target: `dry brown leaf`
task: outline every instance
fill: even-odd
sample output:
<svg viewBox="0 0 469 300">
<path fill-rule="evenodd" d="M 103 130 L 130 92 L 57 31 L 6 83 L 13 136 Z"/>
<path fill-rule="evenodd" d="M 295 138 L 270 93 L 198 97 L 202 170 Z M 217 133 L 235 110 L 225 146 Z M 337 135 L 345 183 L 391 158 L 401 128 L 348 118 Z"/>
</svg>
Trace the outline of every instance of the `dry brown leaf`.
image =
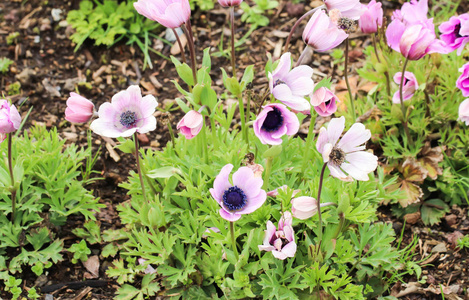
<svg viewBox="0 0 469 300">
<path fill-rule="evenodd" d="M 421 167 L 427 170 L 428 176 L 434 180 L 437 179 L 438 175 L 442 175 L 443 169 L 437 164 L 442 162 L 444 157 L 442 153 L 445 149 L 444 145 L 432 148 L 431 147 L 428 141 L 419 153 L 417 161 Z"/>
<path fill-rule="evenodd" d="M 98 278 L 99 276 L 99 268 L 100 266 L 99 257 L 96 255 L 89 257 L 87 261 L 83 262 L 84 267 L 88 270 L 93 277 L 94 278 Z"/>
</svg>

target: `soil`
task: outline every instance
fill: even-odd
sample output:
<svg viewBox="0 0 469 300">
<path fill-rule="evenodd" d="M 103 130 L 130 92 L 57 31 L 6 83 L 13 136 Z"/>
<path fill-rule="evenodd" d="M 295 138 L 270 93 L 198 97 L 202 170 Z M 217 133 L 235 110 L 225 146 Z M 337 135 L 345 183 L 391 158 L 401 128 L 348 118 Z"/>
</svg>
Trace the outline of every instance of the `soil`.
<svg viewBox="0 0 469 300">
<path fill-rule="evenodd" d="M 16 81 L 21 83 L 20 93 L 9 97 L 15 105 L 21 105 L 23 116 L 33 106 L 27 125 L 40 124 L 48 128 L 57 127 L 60 135 L 71 143 L 87 146 L 86 132 L 89 126 L 68 123 L 63 117 L 69 92 L 77 90 L 80 94 L 93 101 L 97 108 L 102 103 L 110 100 L 111 96 L 133 84 L 141 84 L 144 94 L 151 94 L 158 98 L 159 107 L 168 108 L 180 94 L 169 80 L 178 77 L 172 63 L 151 53 L 154 68 L 142 70 L 143 58 L 140 51 L 121 42 L 110 48 L 94 46 L 89 40 L 76 52 L 69 37 L 74 31 L 60 22 L 66 19 L 67 11 L 78 8 L 79 0 L 68 1 L 54 0 L 8 0 L 0 2 L 0 58 L 6 57 L 14 61 L 8 73 L 1 75 L 0 89 L 6 96 Z M 379 219 L 383 221 L 392 222 L 398 237 L 404 228 L 401 247 L 409 245 L 416 234 L 419 240 L 415 250 L 414 261 L 419 261 L 428 282 L 418 286 L 415 276 L 410 275 L 404 278 L 404 282 L 393 287 L 393 291 L 406 299 L 442 299 L 438 292 L 441 288 L 452 289 L 453 300 L 465 298 L 463 288 L 468 288 L 469 264 L 467 250 L 463 251 L 454 247 L 454 236 L 458 234 L 469 234 L 468 208 L 453 207 L 441 224 L 427 227 L 420 221 L 412 225 L 406 224 L 392 216 L 387 207 L 380 209 Z M 268 87 L 263 67 L 267 59 L 266 52 L 273 53 L 273 57 L 279 57 L 283 50 L 284 40 L 295 20 L 311 7 L 302 4 L 296 5 L 282 0 L 269 18 L 270 24 L 254 31 L 240 50 L 238 65 L 240 70 L 251 63 L 255 65 L 255 77 L 253 89 L 260 98 Z M 48 270 L 47 275 L 38 280 L 32 272 L 23 274 L 23 287 L 42 286 L 44 294 L 52 294 L 55 299 L 113 299 L 118 284 L 105 275 L 105 270 L 101 268 L 99 278 L 89 281 L 83 264 L 73 264 L 67 259 Z M 102 150 L 95 168 L 104 179 L 88 186 L 106 207 L 96 216 L 104 229 L 121 227 L 115 206 L 128 199 L 125 190 L 118 185 L 126 180 L 129 170 L 134 169 L 134 158 L 127 154 L 111 151 L 114 141 L 93 135 L 93 148 Z M 227 46 L 225 25 L 228 13 L 217 5 L 213 11 L 207 12 L 195 11 L 192 16 L 199 62 L 204 48 L 211 47 L 216 50 L 223 32 Z M 337 69 L 330 54 L 315 55 L 309 63 L 316 70 L 315 81 L 325 76 L 332 77 L 334 82 L 339 82 L 343 74 Z M 139 137 L 141 145 L 158 151 L 167 143 L 170 137 L 166 126 L 158 122 L 157 131 Z M 354 68 L 358 67 L 363 56 L 362 48 L 371 43 L 365 35 L 353 34 L 356 45 L 350 56 Z M 60 231 L 60 238 L 64 239 L 67 247 L 77 241 L 70 229 L 80 226 L 85 220 L 77 215 Z M 212 58 L 212 76 L 219 93 L 222 85 L 220 67 L 229 66 L 228 58 Z M 304 49 L 300 29 L 292 39 L 291 49 L 295 56 Z M 176 109 L 169 115 L 173 129 L 183 114 Z M 250 29 L 237 18 L 237 39 Z M 61 20 L 55 22 L 51 13 L 53 9 L 61 9 Z M 399 3 L 384 1 L 383 6 L 389 10 L 398 8 Z M 7 36 L 15 32 L 20 34 L 12 44 L 7 44 Z M 460 13 L 468 11 L 469 3 L 462 3 L 458 9 Z M 165 44 L 160 53 L 169 57 L 170 47 Z M 93 248 L 93 254 L 99 254 L 101 245 Z M 316 6 L 323 1 L 312 1 L 310 6 Z M 8 299 L 6 295 L 0 286 L 0 295 Z M 109 266 L 110 262 L 101 261 L 101 265 Z M 308 129 L 303 127 L 299 134 L 304 134 Z"/>
</svg>

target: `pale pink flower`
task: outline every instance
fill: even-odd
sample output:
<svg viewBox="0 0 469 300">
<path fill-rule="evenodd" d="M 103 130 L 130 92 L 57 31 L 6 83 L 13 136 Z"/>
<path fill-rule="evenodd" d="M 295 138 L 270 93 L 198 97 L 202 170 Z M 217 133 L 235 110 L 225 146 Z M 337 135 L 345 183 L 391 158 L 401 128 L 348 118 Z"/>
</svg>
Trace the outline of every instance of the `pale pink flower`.
<svg viewBox="0 0 469 300">
<path fill-rule="evenodd" d="M 459 109 L 459 116 L 458 120 L 465 122 L 468 127 L 469 125 L 469 99 L 466 99 L 460 104 Z"/>
<path fill-rule="evenodd" d="M 218 3 L 223 7 L 229 7 L 241 5 L 239 4 L 244 0 L 218 0 Z"/>
<path fill-rule="evenodd" d="M 121 137 L 128 137 L 132 135 L 136 132 L 141 133 L 146 133 L 156 129 L 156 120 L 153 114 L 158 104 L 154 96 L 148 95 L 142 98 L 141 91 L 137 85 L 133 85 L 126 90 L 115 94 L 112 98 L 111 103 L 107 102 L 101 105 L 98 112 L 99 118 L 95 120 L 91 123 L 90 127 L 95 133 L 103 136 L 112 138 Z"/>
<path fill-rule="evenodd" d="M 297 116 L 291 112 L 282 104 L 275 103 L 264 106 L 262 111 L 259 114 L 253 124 L 253 127 L 255 134 L 263 144 L 278 145 L 282 143 L 282 136 L 287 135 L 291 136 L 297 133 L 299 129 L 299 122 Z"/>
<path fill-rule="evenodd" d="M 178 28 L 183 24 L 187 22 L 190 17 L 191 13 L 190 5 L 188 0 L 138 0 L 138 2 L 134 2 L 134 6 L 138 13 L 154 21 L 156 21 L 168 28 Z"/>
<path fill-rule="evenodd" d="M 21 117 L 19 113 L 14 105 L 10 105 L 9 101 L 4 99 L 0 99 L 0 133 L 4 134 L 9 133 L 16 131 L 19 127 L 21 123 Z"/>
<path fill-rule="evenodd" d="M 449 49 L 451 51 L 458 49 L 457 53 L 459 56 L 462 52 L 465 46 L 469 41 L 469 14 L 466 13 L 459 16 L 453 16 L 446 22 L 442 23 L 439 27 L 441 33 L 440 38 L 446 45 Z"/>
<path fill-rule="evenodd" d="M 371 153 L 364 151 L 366 148 L 363 144 L 370 139 L 371 135 L 370 129 L 368 131 L 362 123 L 355 123 L 344 135 L 340 140 L 340 137 L 345 127 L 345 117 L 331 119 L 327 129 L 323 127 L 321 128 L 316 145 L 318 152 L 321 153 L 324 161 L 327 165 L 331 173 L 331 175 L 342 180 L 349 181 L 353 179 L 365 181 L 369 180 L 368 173 L 373 172 L 377 167 L 377 157 Z M 347 176 L 344 171 L 349 174 Z"/>
<path fill-rule="evenodd" d="M 334 48 L 343 42 L 349 35 L 343 30 L 338 28 L 336 24 L 329 18 L 323 10 L 316 11 L 308 22 L 303 32 L 302 36 L 305 43 L 312 47 L 315 51 L 319 52 L 323 52 Z M 304 109 L 298 109 L 300 111 Z"/>
<path fill-rule="evenodd" d="M 307 219 L 311 217 L 316 214 L 318 210 L 317 206 L 318 204 L 316 199 L 312 197 L 303 196 L 301 197 L 295 198 L 291 200 L 292 206 L 292 212 L 294 217 L 302 220 Z"/>
<path fill-rule="evenodd" d="M 291 53 L 287 52 L 282 55 L 278 65 L 272 73 L 268 72 L 270 90 L 274 97 L 289 107 L 298 111 L 309 110 L 311 106 L 304 96 L 308 95 L 314 88 L 314 83 L 312 79 L 313 70 L 310 66 L 302 65 L 291 69 Z"/>
<path fill-rule="evenodd" d="M 233 174 L 232 179 L 233 184 L 230 183 L 229 176 L 233 168 L 233 164 L 227 164 L 222 169 L 216 178 L 210 191 L 211 195 L 218 203 L 222 207 L 219 211 L 221 217 L 231 222 L 239 220 L 243 214 L 248 214 L 253 212 L 259 208 L 266 201 L 266 192 L 262 189 L 263 181 L 260 177 L 255 177 L 253 171 L 247 167 L 241 167 Z"/>
<path fill-rule="evenodd" d="M 147 264 L 147 266 L 144 272 L 146 274 L 153 274 L 157 272 L 150 264 Z M 147 260 L 143 259 L 144 258 L 139 258 L 138 261 L 139 265 L 141 265 L 145 266 Z"/>
<path fill-rule="evenodd" d="M 325 87 L 320 87 L 310 95 L 310 102 L 313 107 L 317 113 L 321 116 L 329 116 L 336 112 L 337 108 L 337 103 L 339 100 L 335 94 L 329 89 Z"/>
<path fill-rule="evenodd" d="M 278 231 L 275 226 L 271 221 L 267 221 L 267 230 L 265 230 L 265 236 L 263 241 L 263 245 L 258 246 L 259 250 L 264 251 L 272 251 L 273 256 L 278 259 L 283 260 L 289 257 L 294 257 L 297 249 L 297 246 L 295 242 L 295 238 L 294 231 L 292 227 L 292 218 L 291 213 L 287 211 L 283 215 L 278 225 Z"/>
<path fill-rule="evenodd" d="M 411 2 L 405 2 L 402 6 L 401 10 L 395 10 L 393 13 L 392 20 L 398 20 L 404 23 L 405 25 L 424 24 L 430 29 L 433 27 L 433 19 L 428 19 L 427 15 L 428 13 L 428 0 L 419 0 L 421 1 L 413 0 L 409 1 Z"/>
<path fill-rule="evenodd" d="M 411 72 L 406 71 L 405 73 L 403 91 L 403 101 L 410 100 L 413 96 L 418 87 L 418 83 L 416 78 L 415 75 Z M 398 89 L 393 96 L 392 102 L 396 104 L 400 104 L 400 94 L 399 87 Z M 394 75 L 393 79 L 396 84 L 400 85 L 402 77 L 402 72 L 399 72 Z"/>
<path fill-rule="evenodd" d="M 462 73 L 458 78 L 456 82 L 456 87 L 460 89 L 464 97 L 468 97 L 469 95 L 469 63 L 465 63 L 458 71 Z"/>
<path fill-rule="evenodd" d="M 378 31 L 378 27 L 382 27 L 383 15 L 383 11 L 381 2 L 376 2 L 375 0 L 371 0 L 367 5 L 363 5 L 364 13 L 360 16 L 359 23 L 360 30 L 364 33 L 375 33 Z"/>
<path fill-rule="evenodd" d="M 0 133 L 0 145 L 6 138 L 6 134 L 2 133 Z"/>
<path fill-rule="evenodd" d="M 363 13 L 363 11 L 362 4 L 358 1 L 360 0 L 324 0 L 324 4 L 326 5 L 328 11 L 335 9 L 338 9 L 341 13 L 342 16 L 353 20 L 358 20 Z"/>
<path fill-rule="evenodd" d="M 187 139 L 191 139 L 197 135 L 201 131 L 203 124 L 203 116 L 199 112 L 192 110 L 191 110 L 181 119 L 177 125 L 177 129 L 181 131 L 181 132 L 186 138 Z"/>
<path fill-rule="evenodd" d="M 94 114 L 95 108 L 94 104 L 90 101 L 82 96 L 73 92 L 71 92 L 69 97 L 66 103 L 67 107 L 65 111 L 65 119 L 70 122 L 75 123 L 85 123 L 90 121 Z"/>
</svg>

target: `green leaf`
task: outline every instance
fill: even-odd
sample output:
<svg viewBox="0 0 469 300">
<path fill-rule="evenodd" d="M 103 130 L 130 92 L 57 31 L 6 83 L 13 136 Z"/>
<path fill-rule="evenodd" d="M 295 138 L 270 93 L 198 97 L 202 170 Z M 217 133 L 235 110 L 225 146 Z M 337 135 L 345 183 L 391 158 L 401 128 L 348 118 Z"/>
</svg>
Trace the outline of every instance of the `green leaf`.
<svg viewBox="0 0 469 300">
<path fill-rule="evenodd" d="M 208 47 L 203 50 L 203 54 L 202 67 L 206 67 L 208 72 L 212 71 L 211 70 L 211 62 L 210 51 L 210 47 Z"/>
<path fill-rule="evenodd" d="M 149 171 L 146 175 L 147 176 L 154 179 L 157 178 L 169 178 L 173 176 L 174 174 L 181 173 L 181 171 L 180 169 L 169 166 L 165 167 L 163 167 Z"/>
<path fill-rule="evenodd" d="M 185 63 L 181 64 L 174 56 L 171 56 L 171 59 L 174 64 L 176 68 L 176 70 L 179 76 L 186 84 L 190 86 L 194 86 L 194 80 L 191 67 Z"/>
<path fill-rule="evenodd" d="M 117 139 L 120 143 L 114 148 L 116 148 L 125 153 L 132 154 L 136 153 L 135 152 L 135 144 L 133 140 L 134 139 L 127 139 L 122 137 L 118 137 Z"/>
<path fill-rule="evenodd" d="M 427 225 L 431 225 L 438 224 L 440 221 L 450 209 L 448 205 L 443 201 L 439 199 L 433 199 L 423 202 L 421 208 L 421 217 L 423 222 Z"/>
<path fill-rule="evenodd" d="M 225 70 L 222 68 L 221 67 L 223 78 L 223 82 L 225 86 L 233 95 L 237 96 L 241 94 L 241 87 L 239 83 L 236 78 L 228 77 Z"/>
</svg>

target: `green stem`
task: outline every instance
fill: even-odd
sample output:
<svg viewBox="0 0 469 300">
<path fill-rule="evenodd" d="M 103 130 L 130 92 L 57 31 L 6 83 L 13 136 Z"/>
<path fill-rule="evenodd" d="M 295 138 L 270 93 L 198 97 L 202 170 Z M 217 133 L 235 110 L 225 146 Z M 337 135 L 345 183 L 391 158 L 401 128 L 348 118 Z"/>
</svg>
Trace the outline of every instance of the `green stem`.
<svg viewBox="0 0 469 300">
<path fill-rule="evenodd" d="M 356 114 L 354 104 L 354 102 L 350 85 L 348 77 L 348 61 L 349 45 L 349 41 L 348 37 L 345 41 L 346 48 L 345 49 L 345 56 L 344 75 L 346 84 L 348 92 L 352 110 L 353 121 L 355 122 L 356 118 Z"/>
<path fill-rule="evenodd" d="M 235 232 L 234 227 L 234 222 L 231 221 L 230 224 L 230 229 L 232 244 L 232 248 L 236 258 L 236 262 L 237 261 L 239 260 L 239 256 L 236 244 Z"/>
<path fill-rule="evenodd" d="M 313 118 L 313 112 L 315 112 L 313 108 L 312 107 L 310 111 L 311 115 L 310 123 L 306 140 L 302 167 L 301 169 L 301 173 L 303 180 L 304 180 L 306 168 L 307 168 L 308 162 L 310 158 L 311 150 L 311 143 L 314 137 L 314 131 L 315 123 L 317 116 L 315 114 Z"/>
<path fill-rule="evenodd" d="M 168 119 L 167 125 L 171 140 L 173 148 L 174 150 L 175 148 L 175 139 L 174 132 L 171 125 L 171 121 L 169 120 Z"/>
<path fill-rule="evenodd" d="M 13 133 L 8 133 L 8 162 L 10 175 L 11 185 L 11 195 L 12 207 L 11 222 L 13 223 L 15 219 L 16 207 L 16 192 L 14 176 L 13 172 L 12 157 L 12 139 Z"/>
<path fill-rule="evenodd" d="M 372 42 L 373 46 L 378 62 L 381 63 L 381 60 L 378 52 L 376 40 L 376 34 L 375 32 L 372 36 Z M 390 81 L 389 72 L 387 71 L 384 72 L 386 79 L 386 91 L 389 98 L 391 96 Z"/>
<path fill-rule="evenodd" d="M 320 244 L 322 241 L 322 232 L 323 226 L 321 210 L 320 201 L 321 194 L 323 182 L 324 174 L 327 163 L 324 163 L 324 164 L 321 171 L 320 178 L 319 186 L 318 190 L 317 203 L 318 214 L 319 222 L 319 232 L 318 236 L 319 242 Z"/>
<path fill-rule="evenodd" d="M 268 157 L 266 163 L 265 173 L 264 180 L 263 184 L 262 189 L 267 189 L 269 182 L 269 178 L 270 178 L 273 161 L 273 157 Z"/>
<path fill-rule="evenodd" d="M 208 164 L 207 144 L 206 131 L 205 124 L 203 124 L 202 127 L 201 131 L 201 135 L 200 137 L 202 140 L 202 151 L 205 164 Z M 205 123 L 204 120 L 203 123 Z"/>
<path fill-rule="evenodd" d="M 141 185 L 143 198 L 145 202 L 147 201 L 146 197 L 144 181 L 143 182 L 143 177 L 140 164 L 139 151 L 139 145 L 138 141 L 137 132 L 134 133 L 135 149 L 135 153 L 137 169 Z"/>
<path fill-rule="evenodd" d="M 244 141 L 245 139 L 246 144 L 249 144 L 249 142 L 246 129 L 245 114 L 244 105 L 241 93 L 240 95 L 237 95 L 239 105 L 239 109 L 241 122 L 241 130 Z"/>
<path fill-rule="evenodd" d="M 231 33 L 231 67 L 232 65 L 233 78 L 237 78 L 236 73 L 235 52 L 235 32 L 234 13 L 234 6 L 230 7 L 230 13 Z"/>
<path fill-rule="evenodd" d="M 218 141 L 216 133 L 216 128 L 215 121 L 213 117 L 209 117 L 211 126 L 212 140 L 212 146 L 213 144 L 214 148 L 218 148 Z"/>
<path fill-rule="evenodd" d="M 405 74 L 406 69 L 408 61 L 408 58 L 406 58 L 403 67 L 402 73 L 399 90 L 400 99 L 400 103 L 403 116 L 403 124 L 408 143 L 412 146 L 413 142 L 410 136 L 410 132 L 409 131 L 407 118 L 406 114 L 406 110 L 403 97 L 403 89 Z"/>
</svg>

